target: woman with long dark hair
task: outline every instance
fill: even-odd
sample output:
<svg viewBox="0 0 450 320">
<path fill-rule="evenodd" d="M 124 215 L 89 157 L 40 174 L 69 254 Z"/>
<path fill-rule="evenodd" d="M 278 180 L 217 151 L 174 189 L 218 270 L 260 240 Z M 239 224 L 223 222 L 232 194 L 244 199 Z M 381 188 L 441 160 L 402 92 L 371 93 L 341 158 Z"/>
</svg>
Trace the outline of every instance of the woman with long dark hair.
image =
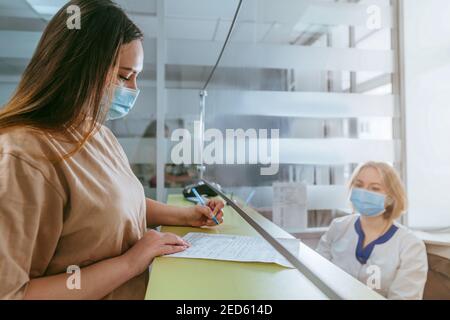
<svg viewBox="0 0 450 320">
<path fill-rule="evenodd" d="M 145 198 L 143 188 L 131 170 L 127 159 L 114 134 L 102 124 L 108 119 L 117 119 L 126 115 L 133 106 L 138 96 L 137 78 L 143 67 L 143 34 L 118 6 L 108 0 L 74 0 L 65 5 L 49 23 L 12 99 L 0 111 L 0 299 L 143 299 L 147 284 L 148 266 L 155 257 L 184 250 L 190 245 L 175 235 L 145 230 L 149 225 L 165 225 L 212 226 L 211 209 L 221 209 L 224 205 L 219 201 L 210 201 L 207 208 L 200 207 L 180 208 L 170 206 Z M 81 14 L 81 29 L 70 29 L 67 25 L 67 8 L 72 5 L 79 6 Z M 80 268 L 80 286 L 71 284 L 68 271 Z M 222 211 L 216 217 L 222 222 Z"/>
</svg>

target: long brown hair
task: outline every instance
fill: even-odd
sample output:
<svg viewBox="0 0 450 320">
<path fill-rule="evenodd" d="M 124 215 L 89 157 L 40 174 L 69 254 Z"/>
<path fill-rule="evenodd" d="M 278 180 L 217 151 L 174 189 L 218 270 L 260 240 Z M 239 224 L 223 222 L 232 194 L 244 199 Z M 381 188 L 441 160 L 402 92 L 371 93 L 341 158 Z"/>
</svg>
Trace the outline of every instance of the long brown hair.
<svg viewBox="0 0 450 320">
<path fill-rule="evenodd" d="M 51 20 L 45 30 L 34 54 L 21 79 L 13 96 L 0 112 L 0 130 L 20 126 L 34 128 L 41 132 L 66 134 L 69 130 L 83 128 L 82 139 L 76 139 L 74 150 L 61 158 L 70 157 L 81 148 L 104 120 L 107 112 L 104 107 L 104 97 L 112 97 L 111 86 L 117 76 L 120 47 L 137 39 L 143 40 L 143 34 L 139 29 L 115 3 L 109 0 L 71 0 Z M 70 29 L 67 24 L 70 17 L 67 10 L 70 5 L 78 5 L 81 15 L 81 29 Z"/>
</svg>

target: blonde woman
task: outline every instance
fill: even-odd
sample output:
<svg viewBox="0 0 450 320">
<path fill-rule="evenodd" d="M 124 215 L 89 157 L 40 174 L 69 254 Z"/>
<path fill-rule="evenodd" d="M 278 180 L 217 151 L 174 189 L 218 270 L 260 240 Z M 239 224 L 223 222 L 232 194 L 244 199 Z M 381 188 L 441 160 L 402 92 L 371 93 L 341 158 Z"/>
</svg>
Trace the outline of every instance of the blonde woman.
<svg viewBox="0 0 450 320">
<path fill-rule="evenodd" d="M 336 219 L 332 223 L 329 229 L 322 237 L 317 248 L 317 252 L 362 282 L 368 285 L 388 299 L 422 299 L 428 268 L 425 246 L 410 230 L 394 221 L 402 215 L 406 208 L 406 196 L 404 188 L 398 175 L 390 165 L 377 162 L 369 162 L 362 165 L 355 170 L 350 182 L 350 198 L 355 214 Z"/>
</svg>

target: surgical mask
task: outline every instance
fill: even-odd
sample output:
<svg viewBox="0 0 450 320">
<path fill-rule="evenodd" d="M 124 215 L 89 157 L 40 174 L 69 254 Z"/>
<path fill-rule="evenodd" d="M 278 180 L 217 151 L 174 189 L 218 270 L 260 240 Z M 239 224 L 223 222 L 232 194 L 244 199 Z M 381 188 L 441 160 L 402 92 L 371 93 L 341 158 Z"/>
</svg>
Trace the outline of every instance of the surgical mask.
<svg viewBox="0 0 450 320">
<path fill-rule="evenodd" d="M 382 194 L 368 191 L 364 189 L 357 188 L 353 188 L 350 199 L 356 211 L 362 215 L 370 217 L 379 216 L 385 212 L 385 206 L 386 196 Z"/>
<path fill-rule="evenodd" d="M 122 118 L 126 116 L 134 106 L 140 92 L 140 90 L 136 90 L 127 88 L 120 86 L 114 85 L 114 97 L 110 108 L 107 116 L 107 120 L 114 120 Z"/>
</svg>

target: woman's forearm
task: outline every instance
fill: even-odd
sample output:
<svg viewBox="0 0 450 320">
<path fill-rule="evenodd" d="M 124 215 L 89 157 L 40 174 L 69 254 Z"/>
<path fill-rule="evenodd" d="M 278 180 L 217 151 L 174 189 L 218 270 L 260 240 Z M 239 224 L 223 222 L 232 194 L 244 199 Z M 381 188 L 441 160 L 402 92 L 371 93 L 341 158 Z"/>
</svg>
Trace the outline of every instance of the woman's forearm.
<svg viewBox="0 0 450 320">
<path fill-rule="evenodd" d="M 80 269 L 80 277 L 81 289 L 69 289 L 67 285 L 67 281 L 72 274 L 66 273 L 52 276 L 33 279 L 29 282 L 24 299 L 29 300 L 75 300 L 82 299 L 86 300 L 97 299 L 101 299 L 136 275 L 136 271 L 131 266 L 127 259 L 123 255 L 118 257 L 105 260 L 84 268 Z"/>
<path fill-rule="evenodd" d="M 148 226 L 165 225 L 186 225 L 186 217 L 185 212 L 186 208 L 178 207 L 165 204 L 146 198 L 147 209 L 146 214 Z"/>
</svg>

